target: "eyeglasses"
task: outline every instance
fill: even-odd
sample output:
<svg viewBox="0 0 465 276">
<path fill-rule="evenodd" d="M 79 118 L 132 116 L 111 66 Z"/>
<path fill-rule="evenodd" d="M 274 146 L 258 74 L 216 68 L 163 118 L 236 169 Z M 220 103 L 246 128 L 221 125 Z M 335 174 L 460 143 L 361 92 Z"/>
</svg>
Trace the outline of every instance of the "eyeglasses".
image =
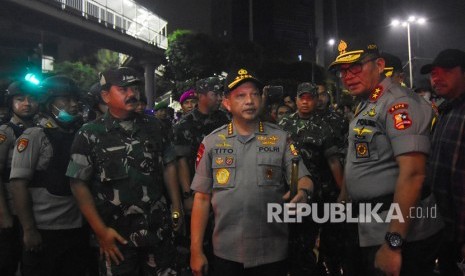
<svg viewBox="0 0 465 276">
<path fill-rule="evenodd" d="M 343 78 L 346 77 L 348 71 L 350 71 L 354 75 L 359 73 L 363 70 L 363 66 L 367 63 L 373 61 L 377 59 L 377 57 L 375 58 L 369 59 L 362 62 L 357 62 L 353 64 L 346 68 L 339 68 L 336 73 L 339 78 Z"/>
</svg>

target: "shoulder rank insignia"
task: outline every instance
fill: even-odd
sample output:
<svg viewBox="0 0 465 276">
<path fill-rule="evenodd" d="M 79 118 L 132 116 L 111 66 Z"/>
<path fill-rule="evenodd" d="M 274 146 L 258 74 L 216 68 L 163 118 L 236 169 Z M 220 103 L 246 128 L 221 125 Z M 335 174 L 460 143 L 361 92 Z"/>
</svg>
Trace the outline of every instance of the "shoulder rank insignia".
<svg viewBox="0 0 465 276">
<path fill-rule="evenodd" d="M 398 130 L 404 130 L 410 127 L 412 123 L 412 122 L 407 112 L 400 112 L 402 113 L 398 113 L 393 116 L 394 122 L 394 127 Z"/>
<path fill-rule="evenodd" d="M 383 86 L 378 85 L 378 86 L 375 87 L 369 97 L 369 100 L 373 102 L 378 100 L 382 95 L 384 90 Z"/>
<path fill-rule="evenodd" d="M 7 136 L 2 134 L 0 134 L 0 144 L 1 144 L 7 140 Z"/>
<path fill-rule="evenodd" d="M 17 151 L 20 152 L 24 151 L 27 147 L 29 142 L 29 140 L 25 138 L 22 138 L 18 140 L 17 147 Z"/>
</svg>

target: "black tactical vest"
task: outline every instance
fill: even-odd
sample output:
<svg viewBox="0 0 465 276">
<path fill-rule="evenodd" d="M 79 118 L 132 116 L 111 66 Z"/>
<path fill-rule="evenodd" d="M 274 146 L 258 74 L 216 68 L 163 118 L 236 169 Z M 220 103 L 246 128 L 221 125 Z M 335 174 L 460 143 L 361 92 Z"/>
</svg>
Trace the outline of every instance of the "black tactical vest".
<svg viewBox="0 0 465 276">
<path fill-rule="evenodd" d="M 65 133 L 56 128 L 44 128 L 44 131 L 53 148 L 53 155 L 45 171 L 35 171 L 33 178 L 31 182 L 31 187 L 42 187 L 47 189 L 49 193 L 59 196 L 68 196 L 72 195 L 69 182 L 69 178 L 65 175 L 70 158 L 70 149 L 75 136 L 75 132 L 69 133 Z"/>
</svg>

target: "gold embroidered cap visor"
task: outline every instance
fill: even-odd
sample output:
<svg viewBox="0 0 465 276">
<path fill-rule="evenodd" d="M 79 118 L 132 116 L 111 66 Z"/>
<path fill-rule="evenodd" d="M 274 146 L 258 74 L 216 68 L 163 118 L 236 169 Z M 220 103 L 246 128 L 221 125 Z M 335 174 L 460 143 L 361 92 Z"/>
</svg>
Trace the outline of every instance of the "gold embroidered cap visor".
<svg viewBox="0 0 465 276">
<path fill-rule="evenodd" d="M 377 45 L 373 43 L 368 43 L 366 44 L 362 43 L 357 45 L 364 45 L 362 46 L 358 46 L 352 47 L 346 41 L 341 40 L 338 46 L 339 54 L 333 62 L 329 66 L 329 70 L 337 70 L 338 66 L 344 64 L 349 64 L 357 62 L 363 59 L 367 54 L 372 54 L 376 56 L 380 56 L 379 51 Z M 355 49 L 350 51 L 350 48 Z"/>
<path fill-rule="evenodd" d="M 262 82 L 257 78 L 255 77 L 254 73 L 253 73 L 247 69 L 243 68 L 239 68 L 241 69 L 236 69 L 231 71 L 228 75 L 226 79 L 224 94 L 226 95 L 227 94 L 242 84 L 246 82 L 252 82 L 256 85 L 259 90 L 260 94 L 262 93 L 262 90 L 264 86 Z"/>
</svg>

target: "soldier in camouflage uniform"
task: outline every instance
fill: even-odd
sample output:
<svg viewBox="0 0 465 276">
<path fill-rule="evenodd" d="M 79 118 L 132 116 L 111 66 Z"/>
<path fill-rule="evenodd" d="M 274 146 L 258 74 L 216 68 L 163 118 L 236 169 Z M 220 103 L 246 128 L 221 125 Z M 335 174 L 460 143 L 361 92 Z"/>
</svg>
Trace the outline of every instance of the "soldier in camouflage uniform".
<svg viewBox="0 0 465 276">
<path fill-rule="evenodd" d="M 70 149 L 76 132 L 80 125 L 80 115 L 78 109 L 79 89 L 73 80 L 64 76 L 54 76 L 44 80 L 42 84 L 46 99 L 43 104 L 44 116 L 39 122 L 39 127 L 33 127 L 26 129 L 16 142 L 16 146 L 13 152 L 10 179 L 14 205 L 23 230 L 24 249 L 22 259 L 22 275 L 85 275 L 87 267 L 87 260 L 89 252 L 88 233 L 83 226 L 83 220 L 70 189 L 69 180 L 65 175 L 66 167 L 70 154 Z"/>
<path fill-rule="evenodd" d="M 287 117 L 285 117 L 278 123 L 282 128 L 288 132 L 302 156 L 304 163 L 312 175 L 315 185 L 315 196 L 314 200 L 318 202 L 335 202 L 339 193 L 339 188 L 342 183 L 343 170 L 339 159 L 340 153 L 338 150 L 337 140 L 334 132 L 330 125 L 322 121 L 320 116 L 316 115 L 316 107 L 318 99 L 317 87 L 310 83 L 302 83 L 298 85 L 296 101 L 297 107 L 297 112 Z M 329 228 L 334 227 L 328 224 L 322 225 L 322 247 L 325 242 L 324 236 L 328 236 L 327 233 L 335 233 Z M 313 233 L 308 232 L 308 245 L 311 246 L 318 233 L 318 227 L 314 226 Z M 335 250 L 331 250 L 333 254 L 326 254 L 327 256 L 336 254 Z M 331 270 L 337 271 L 337 267 Z M 326 266 L 332 266 L 327 263 Z"/>
<path fill-rule="evenodd" d="M 21 135 L 26 128 L 33 126 L 33 118 L 38 110 L 38 103 L 37 99 L 40 94 L 39 87 L 26 81 L 17 81 L 10 84 L 6 92 L 6 101 L 12 115 L 9 122 L 0 126 L 0 275 L 11 276 L 15 275 L 21 255 L 21 239 L 19 222 L 13 207 L 10 189 L 9 180 L 12 157 L 16 139 Z"/>
<path fill-rule="evenodd" d="M 223 87 L 223 82 L 217 77 L 210 77 L 197 81 L 195 90 L 198 94 L 198 103 L 196 108 L 182 117 L 180 121 L 174 126 L 174 141 L 176 152 L 178 158 L 178 168 L 182 191 L 184 200 L 186 200 L 185 209 L 190 210 L 192 205 L 192 201 L 190 189 L 190 185 L 194 175 L 196 153 L 199 146 L 204 137 L 217 128 L 230 122 L 223 111 L 218 110 L 220 104 Z"/>
<path fill-rule="evenodd" d="M 330 96 L 324 84 L 317 85 L 318 89 L 318 102 L 317 107 L 315 111 L 315 115 L 321 119 L 324 124 L 329 124 L 334 131 L 335 138 L 340 151 L 344 156 L 346 152 L 347 142 L 347 135 L 348 131 L 349 123 L 342 115 L 330 108 Z"/>
<path fill-rule="evenodd" d="M 71 186 L 82 212 L 93 229 L 103 257 L 100 262 L 101 275 L 170 275 L 176 275 L 173 266 L 175 251 L 173 243 L 173 225 L 181 220 L 181 205 L 179 192 L 176 180 L 175 159 L 174 151 L 158 119 L 138 114 L 135 111 L 138 102 L 140 81 L 135 70 L 128 68 L 118 68 L 101 73 L 102 97 L 110 109 L 103 117 L 85 125 L 79 131 L 73 144 L 71 159 L 68 168 L 67 175 L 72 178 Z M 172 204 L 171 216 L 164 195 L 164 176 L 166 185 Z"/>
<path fill-rule="evenodd" d="M 210 77 L 196 81 L 196 91 L 198 95 L 198 99 L 197 106 L 191 111 L 185 114 L 175 126 L 173 131 L 176 154 L 178 158 L 178 165 L 179 177 L 184 203 L 184 209 L 186 212 L 186 225 L 190 225 L 190 210 L 192 209 L 193 197 L 190 189 L 190 185 L 194 175 L 196 152 L 203 138 L 219 127 L 228 123 L 229 121 L 224 112 L 218 109 L 221 102 L 221 94 L 224 86 L 222 81 L 217 77 Z M 185 246 L 187 251 L 190 243 L 189 239 L 190 231 L 187 227 L 186 236 L 179 240 L 181 246 Z M 211 253 L 211 239 L 209 237 L 204 244 L 208 248 L 207 253 Z M 185 260 L 185 268 L 189 269 L 188 262 L 189 258 L 188 253 L 183 260 Z M 207 232 L 213 231 L 210 224 Z"/>
</svg>

